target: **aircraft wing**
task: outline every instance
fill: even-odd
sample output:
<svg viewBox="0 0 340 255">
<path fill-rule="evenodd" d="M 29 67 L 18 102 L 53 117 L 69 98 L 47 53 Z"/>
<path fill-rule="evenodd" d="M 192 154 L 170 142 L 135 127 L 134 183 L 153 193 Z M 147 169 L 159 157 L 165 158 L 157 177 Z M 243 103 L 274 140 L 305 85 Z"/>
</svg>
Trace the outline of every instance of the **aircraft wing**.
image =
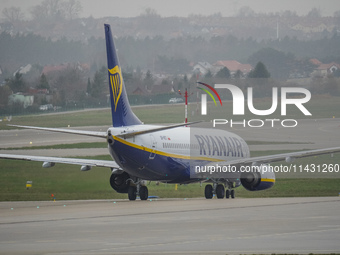
<svg viewBox="0 0 340 255">
<path fill-rule="evenodd" d="M 88 168 L 87 170 L 94 166 L 101 167 L 107 167 L 116 170 L 122 170 L 120 166 L 114 161 L 106 160 L 96 160 L 88 159 L 66 158 L 53 157 L 35 156 L 21 155 L 5 154 L 0 154 L 0 158 L 3 159 L 25 160 L 28 161 L 37 161 L 51 163 L 60 163 L 67 164 L 80 165 Z"/>
<path fill-rule="evenodd" d="M 106 132 L 87 131 L 81 130 L 75 130 L 67 129 L 55 128 L 37 127 L 29 126 L 13 125 L 9 125 L 8 123 L 8 126 L 15 127 L 23 128 L 27 129 L 40 130 L 46 131 L 57 132 L 73 134 L 91 136 L 103 138 L 106 138 L 107 136 Z"/>
<path fill-rule="evenodd" d="M 221 166 L 248 164 L 253 164 L 257 165 L 264 164 L 281 161 L 291 162 L 295 159 L 300 158 L 326 154 L 339 153 L 340 151 L 340 147 L 335 147 L 331 148 L 319 149 L 304 151 L 293 152 L 287 153 L 277 154 L 264 156 L 245 158 L 243 158 L 235 160 L 220 162 L 218 162 L 218 165 Z M 212 165 L 214 164 L 210 164 L 208 165 Z"/>
</svg>

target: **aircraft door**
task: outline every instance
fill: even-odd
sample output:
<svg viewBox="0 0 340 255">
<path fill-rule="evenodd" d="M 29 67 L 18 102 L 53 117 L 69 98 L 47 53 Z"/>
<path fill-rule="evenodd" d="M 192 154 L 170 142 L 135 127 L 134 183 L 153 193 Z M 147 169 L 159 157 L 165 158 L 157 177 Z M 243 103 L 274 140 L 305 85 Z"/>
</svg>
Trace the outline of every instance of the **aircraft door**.
<svg viewBox="0 0 340 255">
<path fill-rule="evenodd" d="M 151 152 L 149 156 L 149 160 L 153 160 L 154 159 L 156 155 L 155 153 L 157 146 L 157 142 L 155 138 L 152 134 L 150 134 L 151 146 Z"/>
</svg>

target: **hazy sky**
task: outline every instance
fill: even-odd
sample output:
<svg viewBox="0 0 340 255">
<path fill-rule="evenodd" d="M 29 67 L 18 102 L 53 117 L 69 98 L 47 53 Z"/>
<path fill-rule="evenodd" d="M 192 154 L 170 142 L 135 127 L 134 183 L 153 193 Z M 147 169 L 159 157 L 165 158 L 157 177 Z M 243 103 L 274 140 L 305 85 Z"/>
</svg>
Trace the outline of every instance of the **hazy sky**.
<svg viewBox="0 0 340 255">
<path fill-rule="evenodd" d="M 80 0 L 83 7 L 81 16 L 84 17 L 92 16 L 96 18 L 100 17 L 111 16 L 129 17 L 138 16 L 148 8 L 152 8 L 162 16 L 182 16 L 186 17 L 190 14 L 199 14 L 208 15 L 220 12 L 224 16 L 230 16 L 235 15 L 240 8 L 247 5 L 257 12 L 278 12 L 284 10 L 296 11 L 300 15 L 306 15 L 313 7 L 320 9 L 323 16 L 333 16 L 334 12 L 340 9 L 340 0 L 173 0 L 169 1 L 159 0 L 95 0 Z M 30 7 L 40 4 L 43 0 L 0 0 L 0 10 L 6 7 L 16 6 L 29 13 Z M 28 13 L 25 18 L 31 18 Z"/>
</svg>

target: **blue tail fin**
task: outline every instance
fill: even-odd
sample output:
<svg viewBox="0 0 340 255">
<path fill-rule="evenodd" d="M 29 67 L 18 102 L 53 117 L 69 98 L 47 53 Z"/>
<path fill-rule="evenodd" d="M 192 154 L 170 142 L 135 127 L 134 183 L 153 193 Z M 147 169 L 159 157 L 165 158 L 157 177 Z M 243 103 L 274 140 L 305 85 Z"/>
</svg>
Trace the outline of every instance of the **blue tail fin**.
<svg viewBox="0 0 340 255">
<path fill-rule="evenodd" d="M 110 25 L 106 24 L 104 25 L 105 29 L 106 47 L 107 53 L 108 71 L 109 81 L 110 93 L 113 127 L 117 127 L 134 125 L 143 124 L 136 116 L 132 111 L 127 96 L 123 79 L 117 55 L 112 36 Z"/>
</svg>

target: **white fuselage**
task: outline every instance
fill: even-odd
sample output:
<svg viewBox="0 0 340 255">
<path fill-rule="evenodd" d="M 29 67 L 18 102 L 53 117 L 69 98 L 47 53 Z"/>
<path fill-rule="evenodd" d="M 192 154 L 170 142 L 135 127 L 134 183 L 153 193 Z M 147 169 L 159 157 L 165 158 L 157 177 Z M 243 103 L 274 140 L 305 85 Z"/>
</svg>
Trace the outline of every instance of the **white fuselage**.
<svg viewBox="0 0 340 255">
<path fill-rule="evenodd" d="M 109 131 L 112 135 L 114 142 L 109 146 L 111 155 L 120 166 L 127 172 L 142 178 L 152 179 L 152 173 L 157 173 L 154 179 L 164 179 L 164 176 L 170 179 L 179 178 L 180 172 L 186 170 L 192 161 L 198 161 L 207 163 L 217 161 L 228 161 L 242 158 L 246 158 L 250 156 L 249 147 L 243 139 L 235 134 L 227 131 L 215 129 L 212 134 L 211 129 L 198 128 L 181 127 L 132 136 L 128 138 L 124 138 L 124 134 L 156 128 L 161 126 L 143 125 L 137 125 L 135 126 L 110 128 Z M 164 171 L 159 174 L 160 169 Z"/>
</svg>

